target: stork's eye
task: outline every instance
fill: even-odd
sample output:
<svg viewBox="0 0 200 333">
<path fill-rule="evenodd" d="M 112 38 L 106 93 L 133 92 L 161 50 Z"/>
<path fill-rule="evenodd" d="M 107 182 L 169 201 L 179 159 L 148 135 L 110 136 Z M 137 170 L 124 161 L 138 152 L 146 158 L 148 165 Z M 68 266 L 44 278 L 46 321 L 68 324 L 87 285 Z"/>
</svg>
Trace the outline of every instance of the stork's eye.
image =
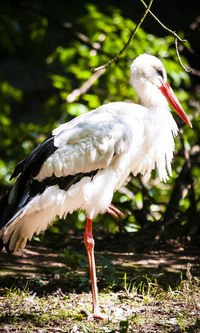
<svg viewBox="0 0 200 333">
<path fill-rule="evenodd" d="M 157 74 L 162 77 L 163 80 L 164 78 L 162 70 L 156 69 Z"/>
</svg>

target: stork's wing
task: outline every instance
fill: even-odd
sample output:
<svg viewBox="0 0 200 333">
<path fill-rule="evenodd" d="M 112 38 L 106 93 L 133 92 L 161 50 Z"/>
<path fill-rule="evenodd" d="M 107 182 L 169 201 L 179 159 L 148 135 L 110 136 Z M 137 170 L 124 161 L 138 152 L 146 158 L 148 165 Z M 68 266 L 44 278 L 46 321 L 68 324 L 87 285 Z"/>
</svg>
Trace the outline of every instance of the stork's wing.
<svg viewBox="0 0 200 333">
<path fill-rule="evenodd" d="M 46 160 L 42 165 L 36 179 L 41 181 L 54 175 L 57 177 L 65 177 L 69 175 L 75 175 L 79 173 L 87 173 L 99 169 L 107 168 L 114 156 L 126 151 L 130 147 L 131 135 L 131 131 L 127 124 L 123 119 L 120 114 L 111 111 L 102 107 L 59 127 L 53 131 L 54 140 L 54 144 L 57 148 Z"/>
<path fill-rule="evenodd" d="M 107 168 L 114 156 L 124 152 L 128 149 L 131 138 L 131 131 L 121 115 L 115 110 L 109 109 L 109 104 L 77 118 L 68 123 L 62 125 L 53 131 L 52 136 L 48 138 L 35 148 L 30 155 L 17 165 L 12 177 L 18 176 L 16 180 L 8 191 L 6 196 L 0 201 L 0 209 L 1 213 L 0 220 L 0 229 L 12 219 L 15 219 L 19 212 L 35 196 L 44 192 L 47 187 L 57 185 L 62 189 L 66 190 L 72 185 L 76 183 L 86 176 L 92 179 L 99 169 Z"/>
<path fill-rule="evenodd" d="M 31 177 L 35 177 L 38 173 L 42 165 L 45 161 L 57 148 L 54 144 L 54 137 L 50 136 L 38 145 L 25 159 L 18 163 L 10 179 L 14 178 L 20 174 L 21 173 L 26 173 Z"/>
</svg>

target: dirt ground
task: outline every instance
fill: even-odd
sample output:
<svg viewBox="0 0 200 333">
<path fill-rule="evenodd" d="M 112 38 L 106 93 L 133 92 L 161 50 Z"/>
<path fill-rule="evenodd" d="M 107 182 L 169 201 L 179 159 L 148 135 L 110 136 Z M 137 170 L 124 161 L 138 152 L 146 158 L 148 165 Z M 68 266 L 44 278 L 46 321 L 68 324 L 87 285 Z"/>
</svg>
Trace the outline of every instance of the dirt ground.
<svg viewBox="0 0 200 333">
<path fill-rule="evenodd" d="M 60 256 L 61 250 L 55 247 L 51 248 L 33 243 L 12 256 L 3 251 L 0 256 L 0 295 L 1 301 L 0 332 L 92 332 L 143 332 L 147 333 L 160 332 L 200 332 L 200 302 L 198 285 L 197 281 L 200 275 L 199 250 L 197 246 L 192 246 L 184 241 L 170 240 L 166 243 L 155 246 L 147 251 L 142 251 L 142 247 L 135 247 L 133 237 L 125 235 L 104 237 L 102 240 L 97 234 L 96 247 L 96 254 L 98 282 L 100 297 L 100 304 L 102 312 L 107 314 L 107 320 L 102 322 L 88 320 L 87 316 L 91 309 L 90 280 L 89 282 L 87 264 L 82 258 L 74 267 L 67 256 Z M 41 323 L 37 324 L 30 314 L 35 312 L 41 302 L 51 304 L 53 298 L 59 304 L 59 308 L 66 308 L 66 314 L 57 313 L 57 319 L 51 317 L 55 309 L 53 304 L 46 312 L 50 314 L 48 319 L 43 320 L 43 310 L 39 310 Z M 70 249 L 69 256 L 74 252 L 85 256 L 85 251 L 82 236 L 69 235 L 66 246 Z M 21 308 L 19 311 L 19 303 L 24 304 L 25 298 L 35 299 L 31 309 L 27 308 L 25 316 Z M 14 315 L 20 312 L 15 322 Z"/>
</svg>

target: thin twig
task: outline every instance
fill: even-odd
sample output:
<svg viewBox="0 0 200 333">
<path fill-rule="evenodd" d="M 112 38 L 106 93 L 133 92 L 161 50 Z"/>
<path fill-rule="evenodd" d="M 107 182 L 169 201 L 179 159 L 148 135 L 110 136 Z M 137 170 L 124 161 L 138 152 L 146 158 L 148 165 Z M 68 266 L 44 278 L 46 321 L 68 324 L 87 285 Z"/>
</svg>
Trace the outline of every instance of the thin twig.
<svg viewBox="0 0 200 333">
<path fill-rule="evenodd" d="M 191 74 L 195 75 L 196 76 L 200 77 L 200 70 L 195 69 L 191 67 L 189 67 L 189 68 L 191 72 Z"/>
<path fill-rule="evenodd" d="M 117 55 L 115 56 L 106 63 L 104 65 L 94 68 L 91 69 L 92 72 L 94 72 L 98 71 L 102 69 L 106 69 L 108 67 L 113 63 L 117 61 L 121 55 L 126 49 L 129 45 L 133 38 L 134 38 L 137 31 L 143 22 L 145 18 L 148 13 L 151 6 L 153 2 L 153 0 L 150 0 L 150 2 L 145 11 L 142 17 L 139 22 L 136 26 L 134 30 L 132 31 L 130 36 L 127 42 Z"/>
<path fill-rule="evenodd" d="M 105 71 L 105 69 L 103 69 L 95 73 L 79 88 L 72 91 L 67 97 L 67 102 L 70 103 L 74 102 L 75 99 L 88 91 L 88 90 L 92 85 Z"/>
<path fill-rule="evenodd" d="M 186 72 L 191 73 L 192 71 L 186 68 L 183 64 L 179 53 L 178 46 L 178 40 L 179 39 L 175 38 L 175 42 L 176 52 L 179 62 L 182 67 Z"/>
<path fill-rule="evenodd" d="M 179 36 L 176 34 L 177 33 L 173 31 L 164 25 L 153 13 L 153 11 L 152 13 L 150 9 L 149 11 L 149 14 L 161 25 L 163 29 L 167 31 L 180 41 L 181 43 L 185 43 L 188 41 L 184 39 L 183 39 Z M 141 3 L 147 8 L 148 8 L 147 4 L 142 0 L 140 0 Z"/>
<path fill-rule="evenodd" d="M 163 24 L 153 13 L 149 10 L 150 15 L 162 26 L 162 28 L 168 32 L 175 37 L 175 43 L 176 51 L 178 59 L 179 62 L 181 66 L 186 72 L 190 73 L 192 72 L 191 70 L 186 68 L 183 64 L 179 53 L 178 46 L 178 41 L 185 45 L 186 42 L 187 44 L 187 40 L 183 39 L 174 31 L 173 31 Z M 147 4 L 143 1 L 145 0 L 140 0 L 140 1 L 147 9 Z M 188 47 L 186 48 L 189 50 L 191 50 Z"/>
<path fill-rule="evenodd" d="M 184 156 L 187 163 L 188 173 L 188 177 L 190 181 L 187 187 L 187 188 L 189 191 L 189 197 L 191 205 L 189 206 L 192 207 L 196 212 L 196 201 L 195 197 L 194 180 L 192 174 L 192 169 L 190 153 L 188 149 L 186 148 L 183 135 L 183 131 L 181 129 L 180 134 L 180 138 L 184 152 Z"/>
</svg>

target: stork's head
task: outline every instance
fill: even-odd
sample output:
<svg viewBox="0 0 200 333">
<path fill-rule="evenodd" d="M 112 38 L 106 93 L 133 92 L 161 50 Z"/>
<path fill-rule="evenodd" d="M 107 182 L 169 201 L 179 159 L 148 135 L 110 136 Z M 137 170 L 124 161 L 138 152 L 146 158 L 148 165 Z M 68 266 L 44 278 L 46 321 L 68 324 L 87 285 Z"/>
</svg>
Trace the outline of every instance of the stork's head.
<svg viewBox="0 0 200 333">
<path fill-rule="evenodd" d="M 159 59 L 154 56 L 146 54 L 142 54 L 136 58 L 133 62 L 131 66 L 131 83 L 134 89 L 138 95 L 143 105 L 149 108 L 159 106 L 164 103 L 163 95 L 165 98 L 181 118 L 191 127 L 192 126 L 188 118 L 179 102 L 172 89 L 167 81 L 167 77 L 165 69 L 162 63 Z"/>
</svg>

